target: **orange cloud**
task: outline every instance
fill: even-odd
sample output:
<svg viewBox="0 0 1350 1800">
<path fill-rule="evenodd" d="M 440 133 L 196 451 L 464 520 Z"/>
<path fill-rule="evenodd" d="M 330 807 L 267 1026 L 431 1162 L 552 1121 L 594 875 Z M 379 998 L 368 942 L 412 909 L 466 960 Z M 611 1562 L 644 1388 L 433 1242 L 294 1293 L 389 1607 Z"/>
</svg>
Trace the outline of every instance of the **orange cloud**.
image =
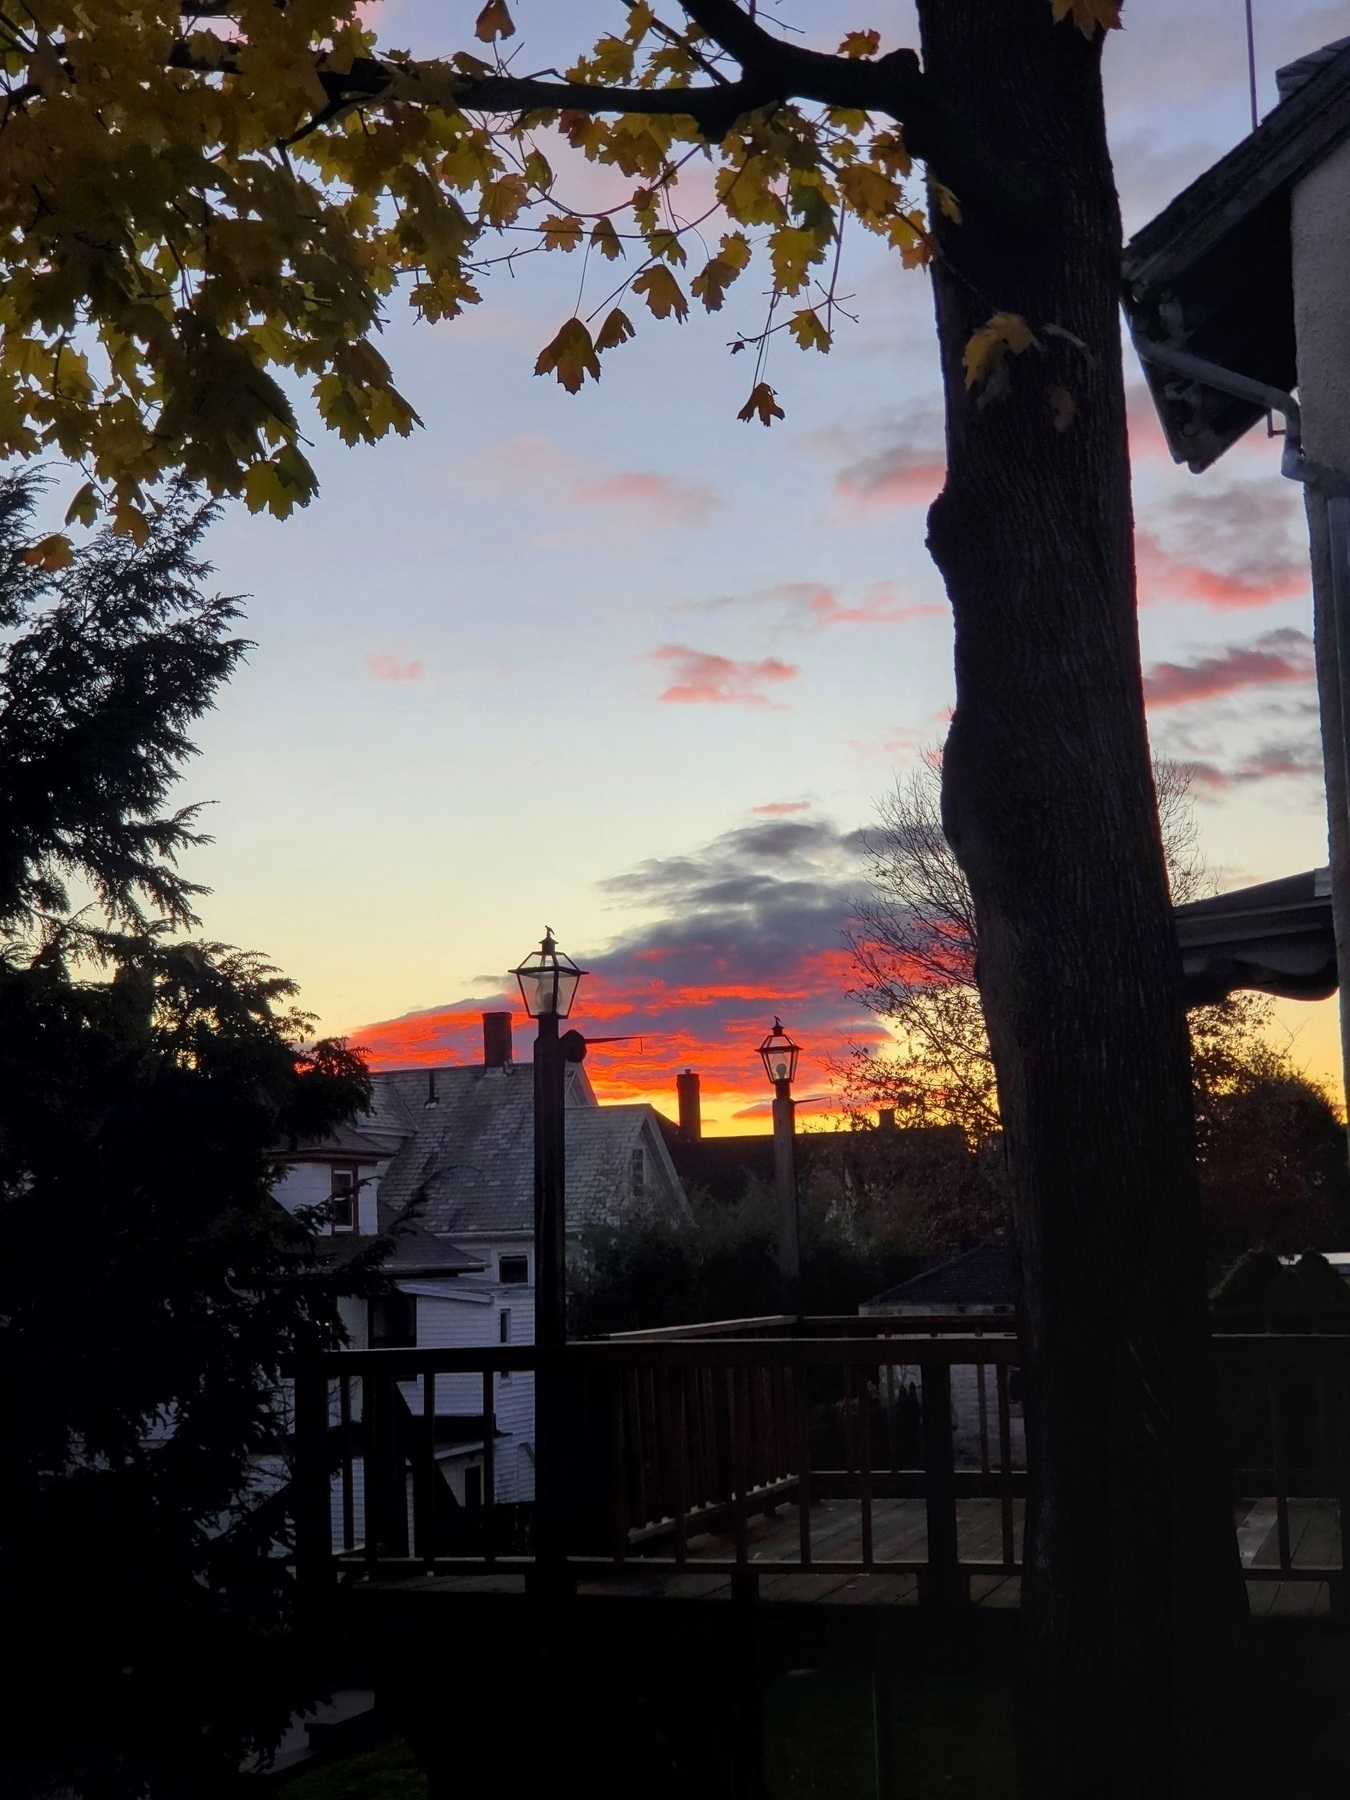
<svg viewBox="0 0 1350 1800">
<path fill-rule="evenodd" d="M 400 661 L 394 654 L 387 652 L 375 652 L 366 656 L 366 669 L 371 678 L 381 682 L 415 682 L 421 680 L 425 671 L 423 662 L 419 660 Z"/>
<path fill-rule="evenodd" d="M 674 680 L 657 698 L 664 703 L 731 705 L 760 709 L 776 706 L 763 691 L 765 685 L 794 679 L 800 671 L 797 667 L 772 656 L 758 661 L 739 661 L 681 645 L 665 644 L 649 654 L 649 661 L 672 666 Z"/>
</svg>

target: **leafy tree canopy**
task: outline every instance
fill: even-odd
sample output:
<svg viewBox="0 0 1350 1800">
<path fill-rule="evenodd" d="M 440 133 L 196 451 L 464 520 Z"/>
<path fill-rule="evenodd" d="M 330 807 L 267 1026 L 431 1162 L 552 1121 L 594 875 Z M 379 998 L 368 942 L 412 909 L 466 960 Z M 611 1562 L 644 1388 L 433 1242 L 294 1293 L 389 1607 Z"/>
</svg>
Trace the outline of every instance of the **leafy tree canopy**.
<svg viewBox="0 0 1350 1800">
<path fill-rule="evenodd" d="M 857 998 L 889 1023 L 896 1047 L 878 1054 L 858 1047 L 841 1066 L 848 1105 L 856 1114 L 886 1105 L 908 1126 L 958 1126 L 973 1146 L 985 1143 L 1000 1131 L 997 1084 L 976 976 L 978 941 L 969 886 L 942 831 L 940 816 L 941 753 L 933 752 L 878 805 L 879 827 L 867 840 L 869 890 L 859 905 L 851 942 Z M 1236 993 L 1221 1002 L 1195 1007 L 1188 1013 L 1197 1126 L 1197 1149 L 1207 1251 L 1216 1269 L 1254 1245 L 1289 1254 L 1312 1244 L 1335 1248 L 1350 1225 L 1350 1176 L 1345 1168 L 1344 1131 L 1326 1090 L 1298 1070 L 1288 1050 L 1272 1041 L 1273 1002 L 1258 993 Z M 1199 898 L 1213 886 L 1200 850 L 1187 769 L 1162 761 L 1154 769 L 1170 885 L 1176 904 Z M 997 1185 L 984 1182 L 977 1204 L 997 1196 Z"/>
<path fill-rule="evenodd" d="M 912 266 L 934 250 L 915 158 L 925 163 L 935 204 L 952 220 L 969 204 L 1023 216 L 1035 200 L 1027 174 L 986 155 L 969 123 L 933 92 L 910 48 L 883 52 L 877 30 L 852 30 L 831 55 L 789 42 L 730 0 L 683 0 L 666 21 L 644 0 L 624 0 L 626 17 L 559 77 L 518 76 L 505 49 L 516 28 L 505 0 L 490 0 L 477 19 L 475 46 L 434 61 L 379 47 L 357 1 L 187 0 L 38 0 L 0 19 L 4 96 L 0 122 L 0 221 L 7 279 L 0 307 L 0 456 L 56 449 L 87 472 L 68 518 L 90 521 L 106 503 L 119 530 L 144 532 L 146 495 L 175 471 L 282 516 L 316 490 L 291 395 L 307 381 L 322 421 L 351 444 L 411 430 L 417 418 L 375 345 L 385 304 L 399 285 L 423 318 L 450 319 L 478 300 L 482 275 L 535 249 L 582 255 L 588 275 L 576 310 L 540 354 L 537 369 L 575 391 L 633 332 L 633 310 L 682 321 L 694 302 L 713 312 L 755 259 L 768 266 L 768 312 L 732 346 L 756 352 L 743 418 L 768 423 L 782 412 L 762 373 L 763 344 L 778 331 L 823 354 L 835 331 L 837 265 L 846 221 L 884 238 Z M 967 345 L 966 381 L 997 389 L 1009 357 L 1044 347 L 1032 327 L 989 295 L 987 325 Z M 633 181 L 626 201 L 597 213 L 571 207 L 552 161 L 568 149 Z M 1045 0 L 1058 20 L 1090 37 L 1118 22 L 1118 0 Z M 713 163 L 716 203 L 692 216 L 680 207 L 679 175 L 694 159 Z M 699 227 L 712 219 L 718 242 L 706 256 Z"/>
</svg>

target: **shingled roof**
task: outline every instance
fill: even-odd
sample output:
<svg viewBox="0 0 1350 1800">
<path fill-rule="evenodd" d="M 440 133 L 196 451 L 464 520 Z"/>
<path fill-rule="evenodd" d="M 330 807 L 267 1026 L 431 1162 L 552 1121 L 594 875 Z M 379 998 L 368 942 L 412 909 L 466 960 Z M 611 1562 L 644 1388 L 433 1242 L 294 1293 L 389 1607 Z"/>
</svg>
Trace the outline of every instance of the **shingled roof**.
<svg viewBox="0 0 1350 1800">
<path fill-rule="evenodd" d="M 473 1066 L 381 1074 L 373 1081 L 379 1110 L 391 1135 L 401 1130 L 401 1142 L 380 1184 L 379 1215 L 382 1230 L 414 1206 L 419 1230 L 435 1238 L 524 1233 L 533 1230 L 533 1072 L 530 1063 L 496 1070 Z M 645 1105 L 599 1106 L 581 1065 L 570 1065 L 566 1130 L 567 1228 L 572 1231 L 629 1217 L 642 1205 L 631 1190 L 632 1153 L 642 1146 L 656 1162 L 658 1174 L 669 1195 L 682 1202 L 682 1190 L 650 1107 Z M 362 1130 L 372 1131 L 370 1120 L 362 1118 Z"/>
</svg>

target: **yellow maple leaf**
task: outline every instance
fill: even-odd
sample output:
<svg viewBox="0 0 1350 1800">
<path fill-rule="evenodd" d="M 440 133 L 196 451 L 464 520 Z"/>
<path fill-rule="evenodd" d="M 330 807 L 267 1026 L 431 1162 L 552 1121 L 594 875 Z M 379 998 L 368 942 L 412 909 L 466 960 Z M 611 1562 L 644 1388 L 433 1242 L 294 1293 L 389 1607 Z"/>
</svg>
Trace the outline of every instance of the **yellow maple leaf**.
<svg viewBox="0 0 1350 1800">
<path fill-rule="evenodd" d="M 1092 38 L 1098 29 L 1104 31 L 1121 28 L 1120 0 L 1051 0 L 1054 19 L 1059 23 L 1067 20 L 1077 26 L 1085 37 Z"/>
<path fill-rule="evenodd" d="M 767 383 L 762 381 L 753 388 L 745 406 L 736 414 L 739 421 L 750 422 L 757 416 L 766 427 L 771 425 L 772 419 L 785 417 L 783 409 L 777 405 L 775 392 Z"/>
<path fill-rule="evenodd" d="M 1006 362 L 1009 355 L 1020 354 L 1032 347 L 1041 348 L 1024 317 L 1008 312 L 1001 312 L 994 315 L 972 334 L 965 347 L 963 355 L 966 389 L 983 388 L 987 397 L 1006 390 Z"/>
<path fill-rule="evenodd" d="M 476 19 L 474 34 L 478 40 L 490 43 L 500 38 L 508 38 L 515 35 L 516 29 L 505 0 L 489 0 Z"/>
<path fill-rule="evenodd" d="M 92 525 L 101 507 L 101 498 L 93 482 L 86 482 L 78 492 L 67 510 L 64 522 L 69 525 L 77 521 L 86 526 Z"/>
<path fill-rule="evenodd" d="M 789 330 L 802 349 L 814 348 L 823 353 L 828 353 L 831 346 L 831 334 L 817 312 L 811 308 L 795 313 L 789 322 Z"/>
<path fill-rule="evenodd" d="M 837 53 L 852 59 L 869 57 L 875 54 L 879 46 L 880 34 L 875 28 L 848 32 L 840 45 Z"/>
<path fill-rule="evenodd" d="M 54 573 L 72 562 L 74 553 L 68 539 L 63 534 L 51 534 L 28 548 L 22 556 L 25 563 L 39 568 L 46 572 Z"/>
<path fill-rule="evenodd" d="M 575 250 L 582 240 L 583 228 L 580 220 L 572 216 L 550 215 L 543 220 L 539 228 L 545 248 L 549 250 L 559 249 L 569 253 Z"/>
<path fill-rule="evenodd" d="M 633 291 L 643 295 L 650 310 L 657 319 L 664 319 L 672 313 L 682 322 L 688 312 L 688 301 L 668 268 L 662 264 L 657 264 L 640 274 L 632 283 Z"/>
<path fill-rule="evenodd" d="M 962 221 L 962 211 L 959 201 L 952 191 L 939 182 L 934 182 L 933 186 L 937 196 L 940 209 L 944 216 L 959 225 Z"/>
<path fill-rule="evenodd" d="M 540 353 L 534 371 L 536 375 L 555 373 L 558 381 L 568 392 L 575 393 L 582 385 L 587 374 L 598 381 L 600 374 L 600 365 L 589 330 L 580 319 L 573 317 L 565 322 L 555 337 Z"/>
</svg>

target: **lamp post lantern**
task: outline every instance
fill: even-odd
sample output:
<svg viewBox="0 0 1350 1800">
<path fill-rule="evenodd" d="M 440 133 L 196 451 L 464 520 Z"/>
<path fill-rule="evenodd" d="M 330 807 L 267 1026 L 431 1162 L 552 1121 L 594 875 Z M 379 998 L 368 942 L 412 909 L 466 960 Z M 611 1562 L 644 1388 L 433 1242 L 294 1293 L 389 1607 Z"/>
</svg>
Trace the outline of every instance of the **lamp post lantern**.
<svg viewBox="0 0 1350 1800">
<path fill-rule="evenodd" d="M 535 1342 L 543 1351 L 559 1351 L 566 1340 L 565 1213 L 565 1097 L 567 1052 L 585 1048 L 576 1032 L 559 1039 L 559 1020 L 569 1016 L 583 972 L 558 948 L 551 930 L 547 930 L 538 950 L 514 971 L 527 1013 L 538 1024 L 533 1064 L 535 1289 Z M 552 1569 L 561 1567 L 565 1553 L 563 1537 L 565 1426 L 562 1416 L 562 1371 L 544 1356 L 535 1379 L 535 1469 L 538 1560 Z"/>
<path fill-rule="evenodd" d="M 801 1048 L 783 1029 L 780 1018 L 775 1017 L 772 1031 L 759 1046 L 759 1054 L 775 1091 L 773 1110 L 781 1311 L 796 1316 L 800 1311 L 800 1263 L 798 1201 L 794 1150 L 795 1106 L 790 1092 Z"/>
</svg>

